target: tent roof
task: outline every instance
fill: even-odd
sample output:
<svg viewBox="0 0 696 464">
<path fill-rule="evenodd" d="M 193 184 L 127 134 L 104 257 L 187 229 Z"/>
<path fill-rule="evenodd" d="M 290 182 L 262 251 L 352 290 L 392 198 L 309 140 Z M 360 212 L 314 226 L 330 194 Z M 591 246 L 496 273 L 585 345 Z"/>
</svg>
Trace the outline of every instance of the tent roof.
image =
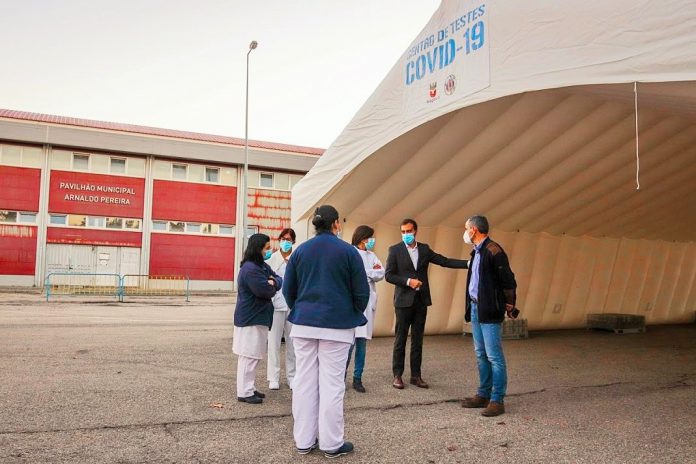
<svg viewBox="0 0 696 464">
<path fill-rule="evenodd" d="M 553 5 L 540 1 L 526 2 L 487 1 L 484 18 L 489 35 L 489 82 L 476 91 L 414 107 L 409 102 L 411 89 L 403 82 L 406 53 L 338 138 L 293 192 L 293 220 L 303 219 L 317 204 L 332 203 L 352 222 L 397 222 L 412 215 L 424 226 L 461 226 L 471 214 L 484 213 L 500 230 L 690 241 L 696 239 L 696 81 L 696 63 L 691 49 L 696 41 L 696 3 L 685 1 L 659 3 L 627 1 L 595 2 L 572 0 Z M 481 4 L 468 2 L 444 2 L 414 44 Z M 639 159 L 636 155 L 636 127 L 634 84 L 637 80 Z M 426 81 L 444 81 L 451 69 Z M 635 190 L 638 161 L 640 190 Z"/>
</svg>

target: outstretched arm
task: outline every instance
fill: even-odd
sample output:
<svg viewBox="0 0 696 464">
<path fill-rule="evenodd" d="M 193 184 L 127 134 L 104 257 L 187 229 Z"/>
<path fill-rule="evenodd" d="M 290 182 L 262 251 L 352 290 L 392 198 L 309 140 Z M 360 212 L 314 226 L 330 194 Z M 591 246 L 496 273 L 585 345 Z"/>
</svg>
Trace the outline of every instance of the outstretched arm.
<svg viewBox="0 0 696 464">
<path fill-rule="evenodd" d="M 439 254 L 432 250 L 431 250 L 430 258 L 430 262 L 437 265 L 448 268 L 463 269 L 468 269 L 469 261 L 465 260 L 449 258 Z"/>
</svg>

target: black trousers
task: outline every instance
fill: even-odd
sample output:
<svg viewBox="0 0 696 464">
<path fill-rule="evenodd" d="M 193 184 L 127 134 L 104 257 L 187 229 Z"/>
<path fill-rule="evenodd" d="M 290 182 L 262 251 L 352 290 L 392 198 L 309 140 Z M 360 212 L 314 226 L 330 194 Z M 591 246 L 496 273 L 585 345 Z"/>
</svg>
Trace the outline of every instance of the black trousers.
<svg viewBox="0 0 696 464">
<path fill-rule="evenodd" d="M 422 351 L 423 338 L 427 312 L 427 306 L 421 301 L 418 295 L 411 307 L 395 308 L 396 317 L 395 334 L 395 338 L 393 350 L 393 360 L 392 364 L 394 376 L 402 376 L 404 371 L 406 342 L 410 328 L 411 333 L 410 360 L 411 377 L 417 377 L 421 376 Z"/>
</svg>

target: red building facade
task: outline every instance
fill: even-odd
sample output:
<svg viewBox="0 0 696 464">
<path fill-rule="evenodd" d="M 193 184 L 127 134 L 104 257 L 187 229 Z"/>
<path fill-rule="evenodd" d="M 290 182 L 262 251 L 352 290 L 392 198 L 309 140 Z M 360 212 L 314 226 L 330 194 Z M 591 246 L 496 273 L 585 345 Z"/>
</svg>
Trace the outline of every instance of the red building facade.
<svg viewBox="0 0 696 464">
<path fill-rule="evenodd" d="M 30 143 L 22 133 L 23 123 L 28 119 L 34 123 L 50 116 L 15 114 L 10 118 L 0 109 L 0 285 L 41 285 L 47 274 L 76 272 L 160 276 L 187 276 L 195 289 L 231 289 L 242 250 L 238 225 L 242 209 L 238 188 L 243 185 L 243 169 L 239 163 L 241 148 L 239 140 L 126 125 L 115 132 L 113 124 L 74 120 L 77 124 L 56 126 L 54 121 L 40 121 L 50 126 L 52 135 L 67 130 L 73 146 L 64 146 L 58 139 L 50 143 Z M 275 240 L 281 229 L 290 225 L 290 189 L 316 161 L 320 150 L 254 142 L 254 149 L 248 182 L 248 222 L 250 231 L 267 233 Z"/>
</svg>

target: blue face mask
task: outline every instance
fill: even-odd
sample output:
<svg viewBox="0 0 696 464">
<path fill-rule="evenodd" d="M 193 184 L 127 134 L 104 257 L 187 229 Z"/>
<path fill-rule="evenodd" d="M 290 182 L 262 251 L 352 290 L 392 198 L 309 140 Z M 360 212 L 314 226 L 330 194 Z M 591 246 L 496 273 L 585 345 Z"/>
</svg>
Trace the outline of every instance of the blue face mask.
<svg viewBox="0 0 696 464">
<path fill-rule="evenodd" d="M 403 242 L 407 245 L 411 245 L 415 240 L 415 235 L 412 233 L 405 233 L 407 234 L 402 234 L 402 238 Z"/>
<path fill-rule="evenodd" d="M 376 239 L 374 238 L 369 238 L 366 244 L 366 249 L 371 251 L 372 249 L 373 251 L 376 241 Z"/>
<path fill-rule="evenodd" d="M 270 259 L 273 253 L 271 249 L 268 249 L 264 254 L 264 260 L 266 260 Z"/>
<path fill-rule="evenodd" d="M 279 244 L 281 251 L 282 251 L 286 253 L 290 251 L 292 249 L 293 245 L 291 241 L 285 240 L 281 240 Z"/>
</svg>

